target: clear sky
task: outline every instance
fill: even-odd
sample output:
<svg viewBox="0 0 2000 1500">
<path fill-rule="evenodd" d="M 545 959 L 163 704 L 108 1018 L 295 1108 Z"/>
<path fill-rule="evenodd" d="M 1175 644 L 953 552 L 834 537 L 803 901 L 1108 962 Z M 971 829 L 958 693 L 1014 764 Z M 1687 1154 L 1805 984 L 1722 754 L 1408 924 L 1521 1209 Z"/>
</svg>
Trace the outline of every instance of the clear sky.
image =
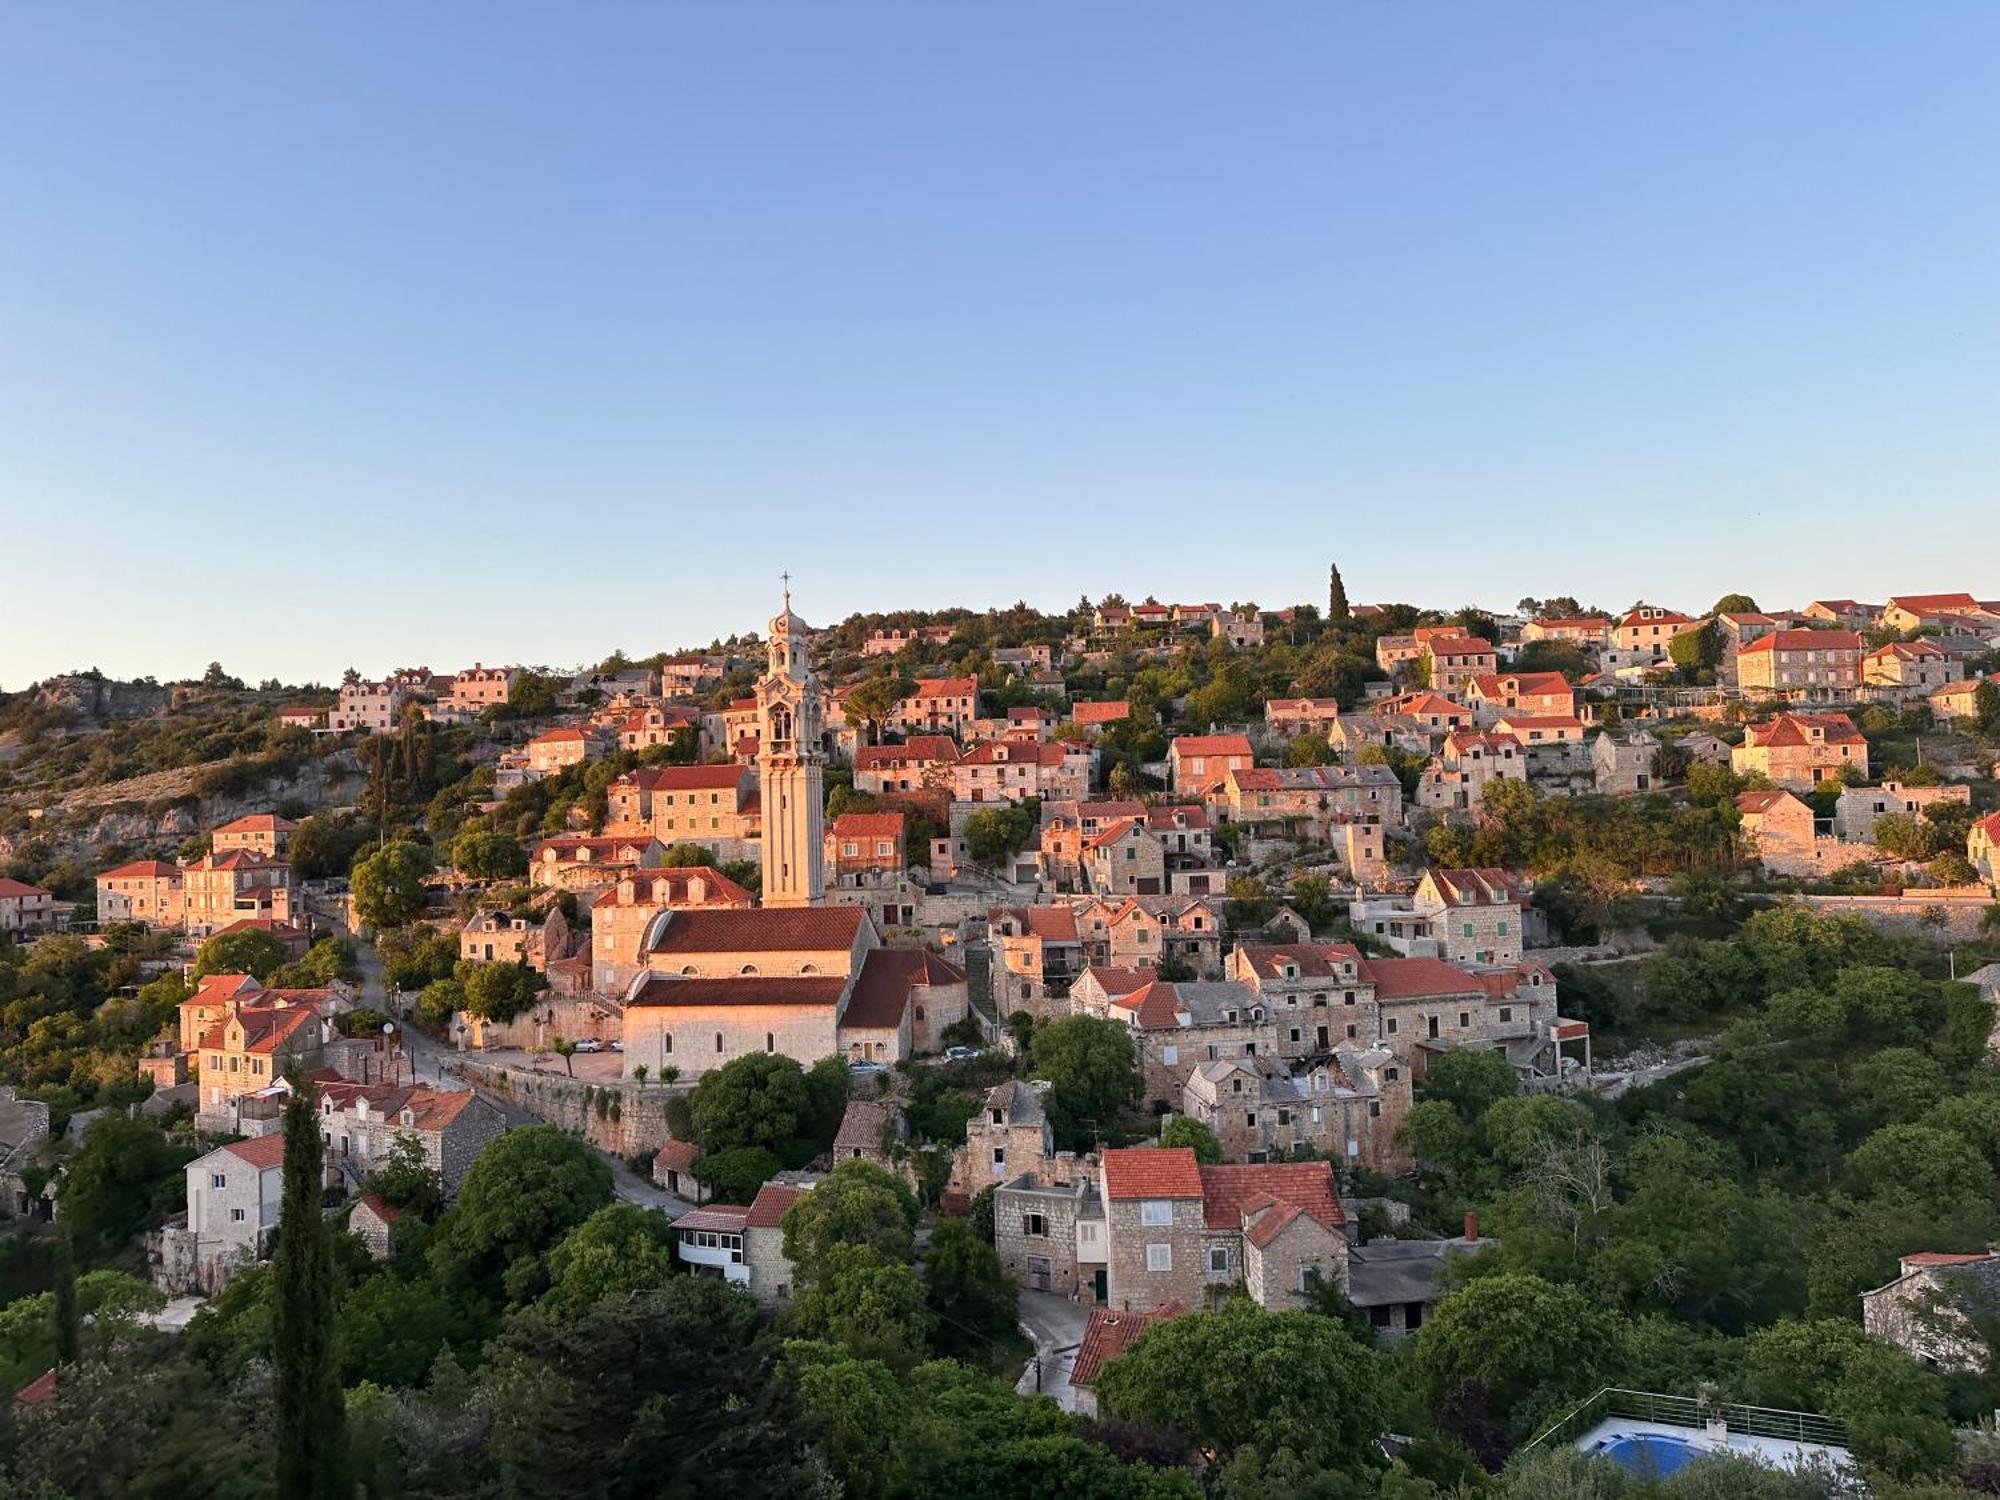
<svg viewBox="0 0 2000 1500">
<path fill-rule="evenodd" d="M 762 627 L 786 566 L 808 620 L 872 608 L 1073 602 L 1081 592 L 1281 603 L 1321 597 L 1334 558 L 1354 599 L 1508 605 L 1525 593 L 1698 608 L 1739 587 L 1766 604 L 1962 587 L 2000 595 L 2000 5 L 1904 3 L 998 3 L 94 4 L 0 4 L 0 687 L 75 666 L 182 677 L 214 658 L 250 679 L 516 660 L 565 665 Z"/>
</svg>

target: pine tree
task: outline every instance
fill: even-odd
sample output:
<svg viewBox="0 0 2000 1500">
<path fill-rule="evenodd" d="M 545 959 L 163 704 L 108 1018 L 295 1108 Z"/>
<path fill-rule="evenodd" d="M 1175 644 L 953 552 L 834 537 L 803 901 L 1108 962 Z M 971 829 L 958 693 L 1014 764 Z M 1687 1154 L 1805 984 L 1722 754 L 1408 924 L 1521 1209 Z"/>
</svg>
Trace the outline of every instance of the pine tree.
<svg viewBox="0 0 2000 1500">
<path fill-rule="evenodd" d="M 74 1365 L 80 1357 L 80 1322 L 73 1251 L 67 1231 L 59 1231 L 56 1237 L 54 1272 L 54 1316 L 58 1364 Z"/>
<path fill-rule="evenodd" d="M 282 1208 L 273 1263 L 276 1297 L 273 1326 L 276 1373 L 278 1457 L 277 1490 L 289 1500 L 342 1500 L 345 1446 L 343 1394 L 338 1379 L 335 1341 L 332 1245 L 322 1210 L 322 1143 L 310 1086 L 297 1078 L 285 1113 Z"/>
<path fill-rule="evenodd" d="M 1349 603 L 1337 565 L 1330 565 L 1329 602 L 1328 618 L 1330 623 L 1346 623 L 1351 616 Z"/>
</svg>

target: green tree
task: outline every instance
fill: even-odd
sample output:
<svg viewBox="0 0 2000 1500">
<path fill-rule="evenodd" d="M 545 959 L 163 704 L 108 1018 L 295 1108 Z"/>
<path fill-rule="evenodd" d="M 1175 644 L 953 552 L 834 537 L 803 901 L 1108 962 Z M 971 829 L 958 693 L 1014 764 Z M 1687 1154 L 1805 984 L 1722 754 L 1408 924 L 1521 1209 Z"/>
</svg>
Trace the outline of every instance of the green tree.
<svg viewBox="0 0 2000 1500">
<path fill-rule="evenodd" d="M 451 844 L 451 861 L 456 871 L 470 878 L 495 880 L 518 878 L 527 874 L 527 857 L 518 840 L 493 830 L 467 829 Z"/>
<path fill-rule="evenodd" d="M 779 1147 L 803 1134 L 803 1126 L 811 1117 L 813 1101 L 803 1068 L 792 1058 L 776 1053 L 751 1053 L 704 1074 L 689 1097 L 696 1140 L 704 1154 L 717 1154 L 746 1146 Z"/>
<path fill-rule="evenodd" d="M 272 1269 L 276 1298 L 273 1317 L 274 1393 L 278 1455 L 278 1493 L 314 1500 L 342 1500 L 346 1493 L 344 1415 L 334 1318 L 335 1274 L 329 1230 L 321 1211 L 324 1154 L 312 1090 L 302 1085 L 294 1089 L 285 1110 L 282 1202 Z"/>
<path fill-rule="evenodd" d="M 1518 1075 L 1504 1053 L 1456 1047 L 1436 1057 L 1426 1071 L 1420 1091 L 1421 1099 L 1445 1101 L 1469 1124 L 1477 1120 L 1495 1103 L 1518 1092 Z"/>
<path fill-rule="evenodd" d="M 1979 732 L 1984 735 L 2000 734 L 2000 685 L 1990 678 L 1983 681 L 1975 688 L 1973 696 L 1973 715 L 1975 724 Z"/>
<path fill-rule="evenodd" d="M 812 1280 L 798 1280 L 793 1306 L 796 1327 L 807 1336 L 829 1340 L 859 1358 L 879 1360 L 895 1369 L 907 1369 L 923 1357 L 932 1321 L 924 1286 L 913 1267 L 867 1244 L 833 1244 L 817 1259 Z"/>
<path fill-rule="evenodd" d="M 443 1205 L 443 1182 L 441 1173 L 431 1166 L 423 1147 L 414 1137 L 403 1136 L 398 1138 L 366 1180 L 365 1191 L 377 1195 L 398 1211 L 428 1222 L 435 1217 Z"/>
<path fill-rule="evenodd" d="M 869 733 L 863 744 L 879 740 L 883 725 L 900 703 L 916 691 L 915 679 L 893 666 L 886 665 L 853 687 L 846 698 L 846 712 L 860 721 Z"/>
<path fill-rule="evenodd" d="M 568 1234 L 547 1256 L 550 1287 L 538 1304 L 568 1314 L 578 1313 L 611 1296 L 623 1297 L 660 1287 L 674 1272 L 673 1233 L 669 1221 L 660 1214 L 622 1201 L 600 1209 Z"/>
<path fill-rule="evenodd" d="M 1328 621 L 1335 624 L 1346 624 L 1351 618 L 1351 611 L 1345 588 L 1337 565 L 1329 564 L 1329 594 Z"/>
<path fill-rule="evenodd" d="M 982 808 L 966 818 L 964 837 L 968 854 L 973 861 L 984 866 L 997 866 L 1027 842 L 1035 827 L 1034 815 L 1022 805 Z"/>
<path fill-rule="evenodd" d="M 432 868 L 430 852 L 423 846 L 409 841 L 396 841 L 354 864 L 351 880 L 351 894 L 356 915 L 367 925 L 384 930 L 402 927 L 416 918 L 425 906 L 424 882 Z"/>
<path fill-rule="evenodd" d="M 79 1359 L 81 1350 L 81 1327 L 74 1256 L 66 1228 L 59 1228 L 55 1238 L 55 1256 L 53 1308 L 55 1331 L 56 1358 L 61 1364 L 72 1365 Z"/>
<path fill-rule="evenodd" d="M 784 1255 L 792 1265 L 795 1285 L 808 1286 L 824 1278 L 833 1262 L 834 1251 L 842 1247 L 864 1247 L 887 1261 L 908 1263 L 913 1253 L 913 1236 L 919 1213 L 916 1197 L 902 1181 L 869 1161 L 852 1159 L 841 1161 L 815 1189 L 794 1201 L 783 1216 Z"/>
<path fill-rule="evenodd" d="M 1011 1336 L 1016 1324 L 1016 1288 L 1003 1270 L 994 1246 L 980 1235 L 966 1219 L 951 1216 L 938 1222 L 924 1260 L 925 1296 L 932 1318 L 934 1348 L 940 1355 L 979 1364 L 997 1344 Z"/>
<path fill-rule="evenodd" d="M 1051 1083 L 1043 1103 L 1061 1149 L 1083 1150 L 1125 1110 L 1138 1102 L 1144 1085 L 1130 1033 L 1123 1024 L 1080 1014 L 1061 1018 L 1036 1030 L 1030 1047 L 1036 1076 Z"/>
<path fill-rule="evenodd" d="M 708 1199 L 721 1203 L 742 1204 L 753 1201 L 759 1188 L 781 1170 L 782 1164 L 777 1155 L 763 1146 L 743 1146 L 713 1153 L 705 1153 L 697 1159 L 693 1173 Z"/>
<path fill-rule="evenodd" d="M 556 706 L 558 684 L 554 678 L 538 672 L 523 671 L 509 690 L 508 706 L 521 715 L 532 717 L 552 713 Z"/>
<path fill-rule="evenodd" d="M 1745 593 L 1727 593 L 1718 600 L 1709 612 L 1712 617 L 1724 614 L 1759 613 L 1755 599 Z"/>
<path fill-rule="evenodd" d="M 520 1303 L 538 1295 L 546 1283 L 545 1255 L 575 1226 L 611 1201 L 611 1170 L 586 1143 L 551 1126 L 537 1125 L 508 1131 L 486 1148 L 467 1173 L 457 1199 L 440 1219 L 425 1249 L 432 1271 L 446 1287 L 465 1287 Z"/>
<path fill-rule="evenodd" d="M 91 1264 L 114 1258 L 144 1229 L 185 1205 L 185 1182 L 182 1169 L 195 1152 L 168 1140 L 157 1121 L 111 1113 L 95 1122 L 69 1166 L 61 1187 L 61 1213 L 80 1263 Z"/>
<path fill-rule="evenodd" d="M 1176 1115 L 1161 1129 L 1159 1143 L 1162 1148 L 1192 1148 L 1199 1163 L 1212 1165 L 1221 1163 L 1224 1159 L 1223 1148 L 1211 1129 L 1200 1121 L 1185 1115 Z"/>
<path fill-rule="evenodd" d="M 1266 1312 L 1246 1299 L 1232 1298 L 1214 1312 L 1189 1314 L 1156 1323 L 1099 1373 L 1099 1405 L 1109 1415 L 1176 1431 L 1226 1457 L 1251 1444 L 1264 1451 L 1288 1448 L 1313 1465 L 1357 1477 L 1381 1465 L 1377 1441 L 1388 1420 L 1382 1358 L 1357 1344 L 1341 1324 L 1304 1311 Z"/>
<path fill-rule="evenodd" d="M 533 1006 L 547 980 L 522 963 L 480 963 L 466 959 L 457 966 L 456 979 L 465 1012 L 479 1018 L 494 1021 L 508 1021 Z"/>
<path fill-rule="evenodd" d="M 577 1050 L 576 1043 L 560 1035 L 553 1037 L 551 1050 L 564 1060 L 568 1076 L 574 1077 L 573 1058 Z"/>
<path fill-rule="evenodd" d="M 224 973 L 248 973 L 260 980 L 267 980 L 287 959 L 285 943 L 270 933 L 255 928 L 208 937 L 197 951 L 195 972 L 197 976 Z"/>
<path fill-rule="evenodd" d="M 1447 1413 L 1446 1429 L 1487 1416 L 1518 1435 L 1565 1403 L 1581 1400 L 1606 1382 L 1617 1367 L 1621 1331 L 1616 1321 L 1577 1287 L 1553 1285 L 1532 1275 L 1509 1273 L 1476 1278 L 1446 1298 L 1414 1339 L 1415 1368 L 1435 1410 Z"/>
</svg>

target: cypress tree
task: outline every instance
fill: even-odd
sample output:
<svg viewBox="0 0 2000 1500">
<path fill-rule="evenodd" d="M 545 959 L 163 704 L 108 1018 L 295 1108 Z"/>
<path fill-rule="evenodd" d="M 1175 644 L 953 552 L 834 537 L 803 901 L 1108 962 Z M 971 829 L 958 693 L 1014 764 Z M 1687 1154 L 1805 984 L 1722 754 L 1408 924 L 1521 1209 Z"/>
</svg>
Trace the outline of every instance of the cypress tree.
<svg viewBox="0 0 2000 1500">
<path fill-rule="evenodd" d="M 345 1463 L 344 1400 L 338 1377 L 335 1341 L 332 1245 L 322 1208 L 323 1160 L 321 1138 L 310 1085 L 296 1075 L 284 1122 L 283 1197 L 273 1267 L 276 1295 L 273 1330 L 275 1356 L 278 1453 L 277 1491 L 289 1500 L 343 1500 Z"/>
<path fill-rule="evenodd" d="M 1337 565 L 1330 564 L 1329 600 L 1328 619 L 1334 623 L 1344 623 L 1350 619 L 1350 607 L 1341 577 Z"/>
<path fill-rule="evenodd" d="M 74 1365 L 80 1357 L 80 1322 L 73 1251 L 67 1230 L 59 1230 L 56 1237 L 53 1288 L 55 1329 L 58 1364 Z"/>
</svg>

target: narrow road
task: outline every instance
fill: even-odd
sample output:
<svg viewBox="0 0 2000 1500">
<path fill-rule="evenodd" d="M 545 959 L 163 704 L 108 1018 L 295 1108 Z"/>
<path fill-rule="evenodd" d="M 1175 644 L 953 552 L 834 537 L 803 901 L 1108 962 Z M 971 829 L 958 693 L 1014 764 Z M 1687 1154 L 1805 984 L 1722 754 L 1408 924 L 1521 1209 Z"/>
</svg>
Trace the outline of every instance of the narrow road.
<svg viewBox="0 0 2000 1500">
<path fill-rule="evenodd" d="M 1023 1290 L 1018 1294 L 1017 1309 L 1018 1324 L 1035 1345 L 1035 1357 L 1031 1359 L 1017 1382 L 1016 1393 L 1029 1396 L 1040 1394 L 1051 1396 L 1065 1412 L 1075 1410 L 1075 1392 L 1069 1379 L 1089 1315 L 1089 1309 L 1054 1293 Z"/>
</svg>

